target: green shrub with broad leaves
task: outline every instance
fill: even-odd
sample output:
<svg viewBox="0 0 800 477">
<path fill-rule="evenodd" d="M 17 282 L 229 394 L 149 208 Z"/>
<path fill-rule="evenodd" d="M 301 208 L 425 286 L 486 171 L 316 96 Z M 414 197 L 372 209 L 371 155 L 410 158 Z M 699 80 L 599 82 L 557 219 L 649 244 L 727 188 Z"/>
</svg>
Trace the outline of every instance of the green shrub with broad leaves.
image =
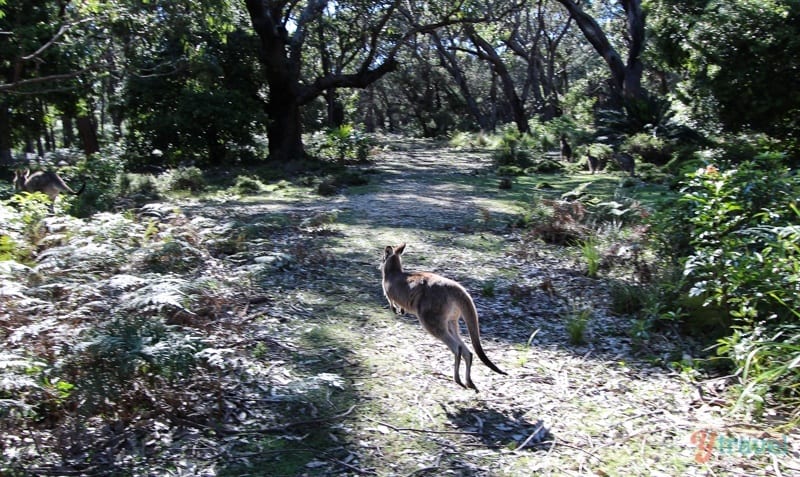
<svg viewBox="0 0 800 477">
<path fill-rule="evenodd" d="M 112 210 L 120 194 L 120 177 L 123 172 L 124 161 L 121 157 L 121 151 L 110 148 L 103 152 L 87 158 L 82 158 L 75 166 L 63 169 L 66 178 L 70 178 L 69 182 L 72 188 L 77 190 L 85 181 L 85 187 L 83 192 L 72 200 L 69 213 L 78 217 L 87 217 L 95 213 Z M 59 201 L 64 199 L 59 197 Z"/>
<path fill-rule="evenodd" d="M 723 337 L 718 340 L 718 354 L 731 361 L 741 381 L 740 402 L 757 411 L 770 395 L 792 405 L 795 419 L 800 418 L 797 410 L 800 403 L 800 244 L 800 210 L 797 201 L 800 196 L 800 178 L 784 164 L 780 154 L 764 154 L 734 166 L 710 165 L 687 175 L 678 207 L 670 214 L 667 241 L 671 242 L 671 253 L 679 257 L 676 263 L 684 270 L 680 290 L 684 295 L 683 303 L 696 303 L 698 307 L 689 310 L 689 319 L 702 315 L 702 309 L 713 310 L 718 317 Z"/>
</svg>

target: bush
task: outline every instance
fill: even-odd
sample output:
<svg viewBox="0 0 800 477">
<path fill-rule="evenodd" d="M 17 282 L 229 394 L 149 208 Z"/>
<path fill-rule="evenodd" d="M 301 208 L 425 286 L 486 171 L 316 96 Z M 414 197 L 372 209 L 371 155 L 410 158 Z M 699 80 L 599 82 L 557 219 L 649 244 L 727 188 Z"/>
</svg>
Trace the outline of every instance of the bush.
<svg viewBox="0 0 800 477">
<path fill-rule="evenodd" d="M 204 190 L 206 186 L 206 182 L 202 170 L 196 167 L 181 167 L 181 168 L 170 170 L 159 178 L 159 182 L 163 191 L 171 191 L 188 190 L 194 192 L 198 192 Z"/>
<path fill-rule="evenodd" d="M 539 160 L 535 161 L 533 165 L 525 169 L 524 173 L 528 175 L 541 174 L 553 174 L 565 171 L 565 166 L 560 162 L 544 158 Z"/>
<path fill-rule="evenodd" d="M 178 327 L 167 325 L 161 317 L 135 314 L 119 314 L 97 331 L 93 339 L 79 347 L 64 367 L 69 381 L 78 384 L 75 398 L 80 400 L 88 413 L 97 412 L 100 408 L 118 405 L 123 408 L 135 403 L 138 408 L 150 399 L 136 399 L 139 389 L 160 388 L 160 384 L 177 381 L 189 376 L 196 364 L 195 354 L 203 347 L 198 339 L 184 334 Z"/>
<path fill-rule="evenodd" d="M 71 214 L 80 217 L 86 217 L 96 212 L 111 211 L 119 198 L 119 178 L 123 171 L 124 161 L 121 157 L 121 150 L 111 148 L 101 154 L 97 154 L 91 157 L 82 159 L 69 174 L 70 178 L 74 178 L 72 183 L 76 184 L 82 181 L 86 181 L 86 185 L 83 193 L 75 198 L 70 209 Z"/>
<path fill-rule="evenodd" d="M 667 252 L 677 258 L 676 262 L 684 271 L 680 290 L 689 297 L 681 302 L 699 300 L 705 308 L 718 310 L 726 336 L 719 340 L 718 352 L 730 360 L 742 380 L 742 401 L 758 406 L 768 393 L 800 403 L 800 368 L 788 364 L 797 362 L 800 352 L 797 322 L 800 317 L 800 228 L 797 224 L 800 216 L 797 200 L 800 195 L 800 179 L 781 163 L 781 155 L 762 155 L 733 167 L 721 169 L 711 165 L 689 174 L 683 188 L 679 206 L 667 219 L 665 243 Z"/>
<path fill-rule="evenodd" d="M 532 165 L 534 153 L 538 150 L 538 146 L 533 136 L 526 134 L 520 134 L 517 130 L 509 129 L 503 135 L 500 140 L 498 145 L 493 154 L 493 158 L 495 166 L 516 166 L 523 169 Z"/>
<path fill-rule="evenodd" d="M 235 181 L 234 188 L 238 193 L 243 195 L 254 194 L 258 194 L 264 191 L 266 187 L 261 181 L 256 178 L 245 176 L 238 176 Z"/>
<path fill-rule="evenodd" d="M 315 135 L 307 146 L 309 153 L 314 156 L 327 159 L 334 160 L 342 164 L 349 162 L 357 162 L 362 163 L 367 161 L 374 142 L 369 135 L 359 130 L 349 123 L 336 128 L 332 128 L 325 131 L 321 136 Z"/>
<path fill-rule="evenodd" d="M 671 158 L 672 150 L 664 139 L 648 133 L 639 133 L 626 138 L 620 148 L 623 151 L 633 155 L 638 155 L 644 162 L 660 165 L 666 164 Z"/>
</svg>

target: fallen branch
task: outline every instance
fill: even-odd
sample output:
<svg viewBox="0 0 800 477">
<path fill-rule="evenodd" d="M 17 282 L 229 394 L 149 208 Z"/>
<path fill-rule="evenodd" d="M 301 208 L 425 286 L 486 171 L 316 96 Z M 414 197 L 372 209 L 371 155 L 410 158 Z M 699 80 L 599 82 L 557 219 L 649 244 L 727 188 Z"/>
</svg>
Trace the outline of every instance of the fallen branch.
<svg viewBox="0 0 800 477">
<path fill-rule="evenodd" d="M 411 432 L 433 434 L 440 434 L 463 435 L 481 436 L 484 434 L 479 432 L 461 431 L 441 431 L 425 429 L 409 428 L 401 427 L 397 427 L 387 423 L 369 418 L 365 418 L 368 420 L 374 422 L 378 424 L 386 427 L 395 431 L 402 432 L 402 431 Z"/>
</svg>

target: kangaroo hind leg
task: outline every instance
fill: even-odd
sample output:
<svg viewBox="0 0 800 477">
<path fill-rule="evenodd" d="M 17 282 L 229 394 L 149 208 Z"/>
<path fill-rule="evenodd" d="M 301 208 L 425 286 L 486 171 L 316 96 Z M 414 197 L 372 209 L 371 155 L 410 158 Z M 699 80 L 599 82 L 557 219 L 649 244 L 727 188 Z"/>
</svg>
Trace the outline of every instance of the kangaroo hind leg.
<svg viewBox="0 0 800 477">
<path fill-rule="evenodd" d="M 447 339 L 446 343 L 455 356 L 454 367 L 454 381 L 458 384 L 468 389 L 472 389 L 479 392 L 471 379 L 471 369 L 473 358 L 471 351 L 467 347 L 459 335 L 459 326 L 457 320 L 449 320 L 447 327 Z M 460 363 L 462 356 L 465 363 L 465 384 L 462 384 L 460 377 Z"/>
</svg>

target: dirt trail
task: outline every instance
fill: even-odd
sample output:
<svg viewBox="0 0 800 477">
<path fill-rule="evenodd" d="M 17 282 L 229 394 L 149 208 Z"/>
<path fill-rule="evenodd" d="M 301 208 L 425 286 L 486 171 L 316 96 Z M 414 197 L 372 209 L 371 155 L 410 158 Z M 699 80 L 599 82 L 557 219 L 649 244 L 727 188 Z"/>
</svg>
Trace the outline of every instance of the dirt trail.
<svg viewBox="0 0 800 477">
<path fill-rule="evenodd" d="M 399 144 L 376 159 L 366 192 L 302 202 L 268 201 L 235 209 L 236 216 L 254 218 L 267 213 L 286 213 L 304 219 L 337 210 L 335 224 L 273 239 L 273 250 L 290 248 L 289 264 L 264 275 L 262 286 L 272 295 L 269 304 L 253 308 L 252 336 L 273 343 L 286 360 L 273 361 L 265 386 L 278 390 L 314 381 L 316 391 L 301 392 L 281 410 L 283 418 L 298 423 L 298 433 L 287 433 L 287 454 L 261 453 L 262 463 L 277 474 L 372 475 L 707 475 L 772 475 L 774 468 L 797 469 L 796 453 L 749 455 L 734 451 L 698 454 L 697 431 L 709 430 L 742 438 L 755 436 L 754 427 L 724 416 L 726 408 L 720 405 L 717 382 L 707 381 L 698 386 L 672 370 L 648 364 L 648 354 L 634 354 L 628 334 L 631 319 L 609 315 L 604 281 L 582 277 L 575 262 L 560 251 L 539 244 L 527 249 L 510 230 L 486 224 L 509 212 L 498 205 L 493 181 L 472 179 L 488 170 L 489 155 L 433 148 L 429 142 Z M 406 268 L 437 271 L 463 283 L 474 297 L 480 315 L 483 344 L 488 355 L 508 376 L 497 375 L 476 360 L 472 376 L 481 393 L 477 395 L 452 383 L 452 357 L 445 346 L 426 335 L 413 317 L 396 317 L 388 311 L 380 289 L 379 260 L 383 246 L 407 241 Z M 591 308 L 587 345 L 571 346 L 565 327 L 571 303 Z M 549 279 L 560 297 L 572 297 L 572 302 L 551 296 L 540 286 Z M 231 213 L 203 208 L 204 215 Z"/>
</svg>

